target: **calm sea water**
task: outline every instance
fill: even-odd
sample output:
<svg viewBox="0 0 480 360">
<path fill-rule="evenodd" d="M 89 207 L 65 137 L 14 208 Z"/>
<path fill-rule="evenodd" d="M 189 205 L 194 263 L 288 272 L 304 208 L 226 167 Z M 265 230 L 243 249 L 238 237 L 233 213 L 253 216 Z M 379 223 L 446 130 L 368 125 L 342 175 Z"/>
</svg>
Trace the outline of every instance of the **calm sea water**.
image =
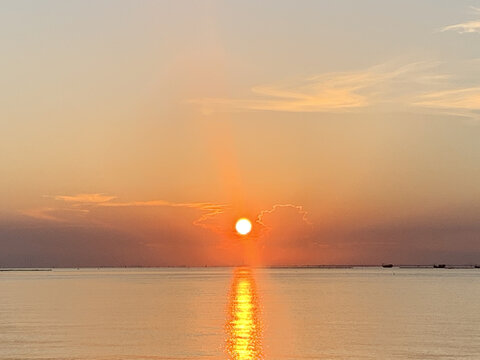
<svg viewBox="0 0 480 360">
<path fill-rule="evenodd" d="M 230 269 L 226 268 L 180 269 L 57 269 L 50 272 L 0 272 L 0 359 L 116 359 L 238 359 L 420 359 L 480 359 L 480 270 L 418 269 Z"/>
</svg>

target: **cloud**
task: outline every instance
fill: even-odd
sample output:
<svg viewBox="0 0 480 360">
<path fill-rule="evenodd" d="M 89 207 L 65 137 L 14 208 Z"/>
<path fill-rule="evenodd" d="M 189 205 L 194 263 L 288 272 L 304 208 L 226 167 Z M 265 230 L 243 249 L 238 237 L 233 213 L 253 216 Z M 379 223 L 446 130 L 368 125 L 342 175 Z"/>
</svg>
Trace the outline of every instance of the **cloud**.
<svg viewBox="0 0 480 360">
<path fill-rule="evenodd" d="M 480 21 L 471 21 L 467 22 L 453 25 L 447 26 L 441 29 L 441 32 L 449 31 L 453 31 L 457 32 L 461 34 L 468 33 L 480 33 Z"/>
<path fill-rule="evenodd" d="M 312 262 L 310 258 L 313 254 L 318 254 L 324 246 L 319 242 L 315 232 L 315 228 L 309 218 L 309 214 L 301 205 L 287 204 L 277 204 L 266 210 L 262 210 L 258 216 L 256 222 L 263 230 L 258 239 L 258 246 L 259 256 L 262 263 L 273 264 L 303 264 Z"/>
<path fill-rule="evenodd" d="M 438 107 L 462 109 L 476 110 L 480 110 L 480 87 L 474 87 L 470 88 L 466 88 L 443 91 L 433 92 L 422 96 L 423 100 L 417 102 L 416 105 L 431 107 Z"/>
<path fill-rule="evenodd" d="M 67 202 L 87 204 L 96 204 L 105 203 L 110 201 L 116 198 L 115 196 L 110 196 L 99 193 L 81 193 L 83 194 L 69 195 L 58 195 L 53 198 L 56 200 L 61 200 Z"/>
<path fill-rule="evenodd" d="M 439 30 L 442 32 L 451 31 L 452 31 L 456 32 L 460 34 L 471 33 L 480 33 L 480 20 L 472 20 L 474 21 L 469 21 L 462 23 L 446 26 Z M 475 7 L 471 7 L 476 14 L 480 14 L 480 9 Z"/>
<path fill-rule="evenodd" d="M 41 208 L 36 208 L 24 210 L 20 211 L 21 214 L 38 220 L 56 221 L 57 222 L 64 221 L 63 219 L 55 216 L 53 214 L 57 209 L 49 207 L 39 207 Z"/>
<path fill-rule="evenodd" d="M 267 210 L 262 210 L 259 214 L 256 220 L 257 223 L 267 228 L 269 227 L 264 221 L 266 220 L 264 220 L 266 216 L 271 215 L 281 209 L 292 209 L 296 211 L 297 213 L 301 215 L 301 218 L 304 223 L 309 225 L 313 225 L 313 224 L 308 218 L 308 212 L 303 209 L 303 206 L 290 204 L 274 204 L 271 209 Z"/>
<path fill-rule="evenodd" d="M 236 235 L 232 224 L 236 219 L 231 206 L 226 204 L 220 204 L 209 202 L 172 202 L 164 200 L 131 201 L 125 202 L 119 201 L 118 197 L 97 193 L 84 193 L 72 195 L 59 195 L 52 197 L 57 201 L 63 202 L 63 206 L 37 208 L 24 210 L 21 214 L 40 220 L 70 223 L 75 223 L 87 221 L 100 225 L 96 215 L 88 217 L 95 210 L 97 215 L 101 209 L 126 208 L 145 208 L 166 207 L 198 210 L 200 214 L 193 220 L 192 224 L 222 235 L 232 236 Z M 271 227 L 271 220 L 281 218 L 288 212 L 287 217 L 294 218 L 298 216 L 303 225 L 312 225 L 307 213 L 301 205 L 287 204 L 275 204 L 269 209 L 261 210 L 256 218 L 257 227 L 251 236 L 255 238 L 259 238 L 266 234 Z"/>
<path fill-rule="evenodd" d="M 286 112 L 311 112 L 366 111 L 371 108 L 380 111 L 406 111 L 424 113 L 442 114 L 473 119 L 479 119 L 480 101 L 480 85 L 477 61 L 470 60 L 459 63 L 448 64 L 435 61 L 421 61 L 399 65 L 393 62 L 375 66 L 360 71 L 327 73 L 293 81 L 269 85 L 256 86 L 251 90 L 254 96 L 248 99 L 206 98 L 191 101 L 199 105 L 204 113 L 219 111 L 245 111 L 260 110 Z"/>
<path fill-rule="evenodd" d="M 86 214 L 90 211 L 86 209 L 74 208 L 66 208 L 44 207 L 38 207 L 19 211 L 19 213 L 33 219 L 40 220 L 58 222 L 66 222 L 74 220 L 78 220 L 78 217 Z"/>
<path fill-rule="evenodd" d="M 433 92 L 422 95 L 418 99 L 413 105 L 436 109 L 449 112 L 450 114 L 460 116 L 472 118 L 478 118 L 478 110 L 480 110 L 480 87 L 470 87 L 468 88 L 464 88 Z"/>
<path fill-rule="evenodd" d="M 133 201 L 127 202 L 118 201 L 116 196 L 112 196 L 99 193 L 83 193 L 72 195 L 58 195 L 53 197 L 55 200 L 64 202 L 68 207 L 48 207 L 23 210 L 22 214 L 38 219 L 54 221 L 68 221 L 69 217 L 68 212 L 77 211 L 88 213 L 93 208 L 115 208 L 138 207 L 168 207 L 177 208 L 196 209 L 200 211 L 201 215 L 193 221 L 193 225 L 202 227 L 208 229 L 215 230 L 209 222 L 210 219 L 224 212 L 227 206 L 223 204 L 217 204 L 209 202 L 200 202 L 178 203 L 162 200 Z"/>
<path fill-rule="evenodd" d="M 427 62 L 418 62 L 399 66 L 395 66 L 391 64 L 384 64 L 371 67 L 365 70 L 350 72 L 336 72 L 326 73 L 281 83 L 256 86 L 251 89 L 253 96 L 247 99 L 221 98 L 204 98 L 191 100 L 190 102 L 199 106 L 204 113 L 211 113 L 216 111 L 247 110 L 258 110 L 292 112 L 325 112 L 344 111 L 365 108 L 371 105 L 391 100 L 391 98 L 385 98 L 384 94 L 395 91 L 395 84 L 407 81 L 413 84 L 434 81 L 437 77 L 423 72 L 436 64 Z"/>
<path fill-rule="evenodd" d="M 99 204 L 99 206 L 110 207 L 170 207 L 181 208 L 196 209 L 202 212 L 202 215 L 193 222 L 193 225 L 202 227 L 211 230 L 215 230 L 217 228 L 207 222 L 214 217 L 223 213 L 228 206 L 223 204 L 218 204 L 206 202 L 177 203 L 161 200 L 151 200 L 149 201 L 118 202 L 107 202 Z"/>
</svg>

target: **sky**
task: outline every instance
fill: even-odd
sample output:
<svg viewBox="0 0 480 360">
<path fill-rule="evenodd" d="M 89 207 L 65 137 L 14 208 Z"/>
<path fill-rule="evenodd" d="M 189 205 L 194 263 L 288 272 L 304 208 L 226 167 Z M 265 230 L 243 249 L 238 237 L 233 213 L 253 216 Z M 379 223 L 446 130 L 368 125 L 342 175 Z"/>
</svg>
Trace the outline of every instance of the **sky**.
<svg viewBox="0 0 480 360">
<path fill-rule="evenodd" d="M 249 262 L 266 265 L 399 263 L 403 264 L 480 264 L 480 1 L 415 0 L 393 1 L 120 1 L 13 1 L 0 3 L 0 167 L 0 266 L 174 266 L 233 265 Z M 253 232 L 244 238 L 234 232 L 234 223 L 241 216 L 253 221 Z"/>
</svg>

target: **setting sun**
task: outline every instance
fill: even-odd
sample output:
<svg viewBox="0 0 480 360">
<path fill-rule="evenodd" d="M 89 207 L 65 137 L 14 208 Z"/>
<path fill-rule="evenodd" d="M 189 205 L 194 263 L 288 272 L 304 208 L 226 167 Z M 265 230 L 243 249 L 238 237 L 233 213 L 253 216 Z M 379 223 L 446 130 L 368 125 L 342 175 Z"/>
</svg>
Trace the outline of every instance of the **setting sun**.
<svg viewBox="0 0 480 360">
<path fill-rule="evenodd" d="M 242 235 L 246 235 L 250 232 L 252 228 L 252 224 L 251 223 L 248 219 L 244 218 L 240 218 L 236 223 L 235 228 L 238 233 Z"/>
</svg>

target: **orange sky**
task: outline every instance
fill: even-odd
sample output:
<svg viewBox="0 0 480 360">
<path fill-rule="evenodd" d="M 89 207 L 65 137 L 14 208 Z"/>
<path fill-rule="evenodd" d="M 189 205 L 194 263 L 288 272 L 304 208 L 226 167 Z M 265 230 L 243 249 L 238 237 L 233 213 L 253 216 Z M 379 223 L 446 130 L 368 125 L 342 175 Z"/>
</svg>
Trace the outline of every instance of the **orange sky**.
<svg viewBox="0 0 480 360">
<path fill-rule="evenodd" d="M 249 261 L 263 265 L 306 264 L 435 263 L 478 263 L 480 226 L 480 129 L 478 122 L 480 91 L 478 10 L 468 2 L 402 3 L 340 1 L 333 4 L 306 0 L 301 4 L 279 1 L 229 3 L 219 2 L 106 2 L 98 3 L 47 1 L 29 6 L 9 1 L 0 15 L 3 55 L 1 59 L 0 114 L 0 266 L 198 265 L 231 265 Z M 233 230 L 237 218 L 249 217 L 254 224 L 253 233 L 242 240 Z"/>
</svg>

